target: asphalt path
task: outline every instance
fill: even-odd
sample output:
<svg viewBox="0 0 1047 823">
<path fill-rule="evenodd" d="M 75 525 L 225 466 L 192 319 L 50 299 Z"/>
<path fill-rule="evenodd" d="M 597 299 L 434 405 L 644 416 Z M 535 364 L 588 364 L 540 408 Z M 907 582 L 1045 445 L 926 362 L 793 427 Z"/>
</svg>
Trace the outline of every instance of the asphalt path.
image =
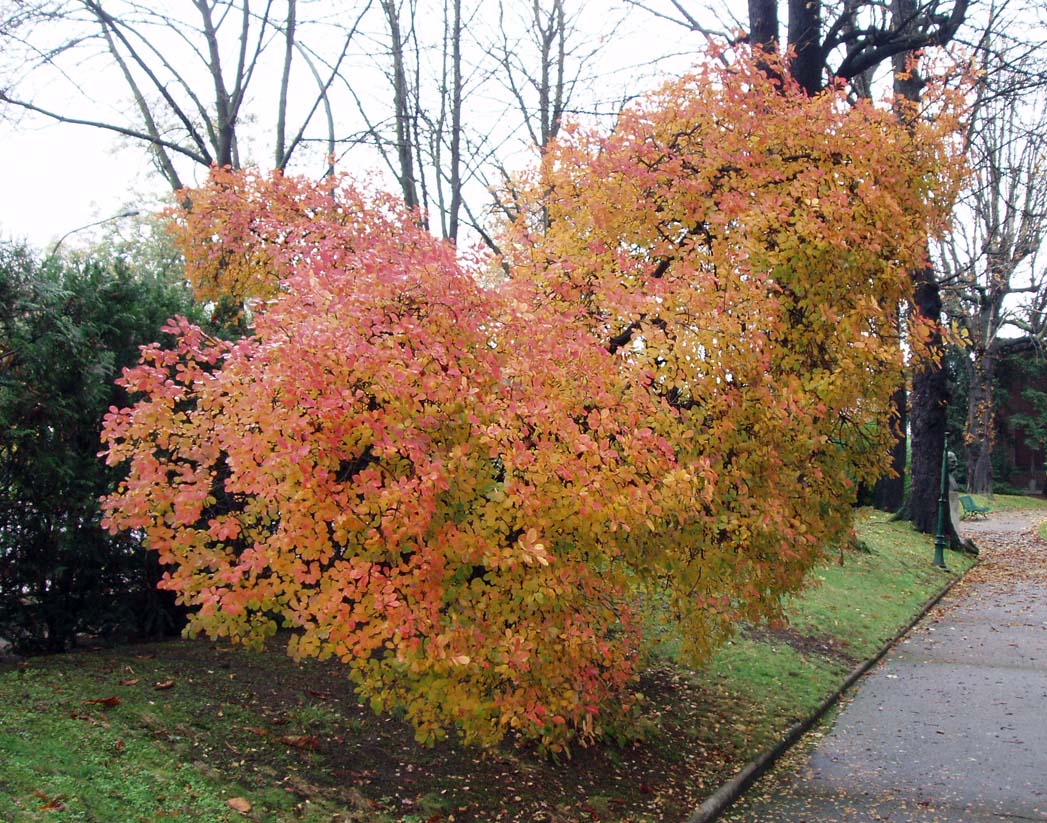
<svg viewBox="0 0 1047 823">
<path fill-rule="evenodd" d="M 835 721 L 803 742 L 720 819 L 736 823 L 864 823 L 868 821 L 905 823 L 991 823 L 998 821 L 1047 821 L 1047 544 L 1034 535 L 1034 527 L 1047 513 L 994 513 L 985 521 L 961 524 L 961 533 L 976 539 L 983 559 L 847 696 Z"/>
</svg>

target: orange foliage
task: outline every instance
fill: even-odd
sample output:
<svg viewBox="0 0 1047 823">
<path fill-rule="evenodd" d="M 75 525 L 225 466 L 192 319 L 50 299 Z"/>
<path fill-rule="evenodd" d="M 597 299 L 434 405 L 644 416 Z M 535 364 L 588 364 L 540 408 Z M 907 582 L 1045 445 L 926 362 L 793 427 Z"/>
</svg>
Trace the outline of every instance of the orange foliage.
<svg viewBox="0 0 1047 823">
<path fill-rule="evenodd" d="M 886 401 L 901 372 L 895 305 L 909 296 L 907 269 L 920 261 L 926 234 L 942 216 L 949 158 L 941 135 L 906 130 L 867 106 L 850 109 L 832 92 L 810 100 L 740 61 L 730 70 L 708 68 L 674 83 L 624 114 L 612 135 L 574 128 L 549 149 L 522 205 L 528 219 L 506 229 L 510 283 L 482 291 L 450 247 L 426 234 L 391 197 L 364 195 L 340 179 L 325 182 L 216 170 L 177 229 L 200 296 L 265 297 L 248 338 L 224 344 L 182 320 L 172 321 L 177 351 L 150 347 L 122 382 L 140 398 L 132 408 L 110 410 L 104 434 L 108 463 L 129 465 L 128 479 L 104 503 L 107 528 L 140 530 L 170 569 L 162 583 L 196 608 L 190 629 L 254 644 L 287 626 L 293 655 L 340 658 L 376 711 L 399 706 L 426 741 L 456 726 L 466 739 L 490 744 L 512 729 L 553 749 L 598 735 L 630 708 L 640 646 L 639 617 L 673 622 L 699 657 L 741 621 L 773 617 L 824 549 L 847 530 L 854 483 L 880 472 L 887 439 Z"/>
<path fill-rule="evenodd" d="M 841 89 L 810 98 L 793 83 L 769 78 L 753 61 L 740 58 L 728 68 L 711 62 L 622 113 L 612 133 L 578 127 L 566 129 L 531 178 L 521 182 L 520 219 L 507 229 L 508 264 L 515 278 L 534 282 L 550 301 L 583 308 L 589 328 L 632 375 L 679 414 L 662 433 L 674 446 L 679 471 L 657 495 L 662 516 L 623 550 L 630 563 L 653 586 L 668 581 L 670 613 L 686 626 L 682 633 L 699 657 L 741 621 L 776 617 L 782 596 L 799 588 L 809 567 L 848 531 L 857 482 L 873 480 L 887 469 L 891 392 L 901 383 L 903 366 L 896 309 L 910 298 L 910 270 L 923 264 L 927 238 L 946 221 L 959 165 L 952 153 L 955 121 L 944 108 L 935 120 L 902 127 L 893 113 L 847 102 Z"/>
<path fill-rule="evenodd" d="M 238 170 L 214 167 L 207 186 L 178 193 L 183 206 L 168 210 L 169 228 L 173 238 L 185 257 L 187 274 L 197 299 L 203 302 L 227 299 L 238 305 L 245 302 L 270 299 L 280 292 L 282 273 L 274 270 L 270 263 L 273 247 L 282 244 L 288 226 L 314 225 L 313 244 L 318 244 L 320 233 L 330 226 L 349 229 L 361 218 L 360 214 L 345 210 L 345 204 L 337 197 L 338 178 L 328 178 L 305 187 L 288 183 L 281 171 L 265 173 L 253 168 Z M 375 214 L 381 207 L 376 203 Z"/>
<path fill-rule="evenodd" d="M 105 425 L 108 463 L 129 462 L 130 478 L 105 503 L 109 529 L 141 529 L 170 570 L 162 584 L 196 607 L 191 629 L 246 642 L 260 641 L 283 625 L 295 630 L 289 647 L 294 655 L 341 658 L 375 709 L 401 706 L 426 741 L 457 724 L 468 738 L 488 743 L 513 728 L 554 748 L 574 735 L 596 735 L 612 702 L 627 711 L 637 641 L 616 544 L 605 539 L 647 500 L 647 484 L 671 465 L 671 448 L 652 432 L 653 399 L 632 393 L 611 357 L 563 310 L 542 310 L 523 288 L 484 294 L 456 260 L 453 248 L 429 236 L 386 197 L 369 201 L 352 188 L 271 177 L 290 200 L 337 197 L 339 220 L 324 222 L 307 208 L 297 220 L 254 214 L 253 237 L 281 237 L 234 252 L 264 263 L 283 293 L 256 317 L 253 335 L 232 345 L 213 340 L 182 320 L 172 323 L 179 350 L 144 349 L 142 365 L 126 374 L 123 383 L 143 397 L 132 409 L 112 410 Z M 212 183 L 226 190 L 227 172 Z"/>
</svg>

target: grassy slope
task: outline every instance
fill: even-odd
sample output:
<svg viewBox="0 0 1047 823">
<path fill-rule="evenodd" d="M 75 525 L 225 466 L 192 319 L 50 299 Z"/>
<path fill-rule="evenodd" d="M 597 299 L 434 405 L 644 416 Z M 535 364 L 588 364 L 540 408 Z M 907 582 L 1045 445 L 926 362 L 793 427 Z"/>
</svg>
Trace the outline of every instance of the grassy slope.
<svg viewBox="0 0 1047 823">
<path fill-rule="evenodd" d="M 571 762 L 550 763 L 509 746 L 487 757 L 449 744 L 436 750 L 418 750 L 395 720 L 375 718 L 358 706 L 337 671 L 291 665 L 278 651 L 267 658 L 199 642 L 162 644 L 43 659 L 0 671 L 0 821 L 198 821 L 259 820 L 351 821 L 576 820 L 652 821 L 680 819 L 723 780 L 830 693 L 860 659 L 868 657 L 949 580 L 947 574 L 931 566 L 932 540 L 868 511 L 858 521 L 862 549 L 850 549 L 812 574 L 812 587 L 790 603 L 791 628 L 744 631 L 701 670 L 691 671 L 674 662 L 671 643 L 643 682 L 650 696 L 647 740 L 636 746 L 578 753 Z M 969 559 L 950 553 L 946 556 L 954 574 L 968 567 Z M 247 800 L 251 810 L 241 813 L 228 804 L 231 799 Z M 90 702 L 117 696 L 119 705 Z M 994 506 L 1015 505 L 997 496 Z M 173 679 L 172 689 L 154 688 Z"/>
</svg>

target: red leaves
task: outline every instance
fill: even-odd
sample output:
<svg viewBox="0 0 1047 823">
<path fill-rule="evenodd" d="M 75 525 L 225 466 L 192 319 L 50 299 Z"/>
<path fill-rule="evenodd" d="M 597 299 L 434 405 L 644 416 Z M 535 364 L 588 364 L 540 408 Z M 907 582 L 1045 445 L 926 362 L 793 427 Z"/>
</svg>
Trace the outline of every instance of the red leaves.
<svg viewBox="0 0 1047 823">
<path fill-rule="evenodd" d="M 908 136 L 869 109 L 849 116 L 840 100 L 783 93 L 745 63 L 668 86 L 623 119 L 611 136 L 575 129 L 549 150 L 535 199 L 520 212 L 550 219 L 513 227 L 506 241 L 513 280 L 483 291 L 452 248 L 434 239 L 388 197 L 364 194 L 344 183 L 218 171 L 177 220 L 190 276 L 203 296 L 256 297 L 252 335 L 232 345 L 213 340 L 179 317 L 170 323 L 176 351 L 148 347 L 122 381 L 138 402 L 106 416 L 107 462 L 128 465 L 128 479 L 104 503 L 106 527 L 140 531 L 170 569 L 161 584 L 195 607 L 192 629 L 258 645 L 284 624 L 294 630 L 288 651 L 297 656 L 339 657 L 376 711 L 400 706 L 425 741 L 456 725 L 468 740 L 490 744 L 512 728 L 553 748 L 598 735 L 607 713 L 628 713 L 640 632 L 629 609 L 652 592 L 700 652 L 722 638 L 739 617 L 773 616 L 827 542 L 846 531 L 853 481 L 874 475 L 886 435 L 881 412 L 901 368 L 894 314 L 929 216 L 919 188 L 932 173 L 930 154 L 906 154 Z"/>
<path fill-rule="evenodd" d="M 121 701 L 117 696 L 111 696 L 110 697 L 89 699 L 82 701 L 86 705 L 98 705 L 104 708 L 110 708 L 120 705 Z"/>
<path fill-rule="evenodd" d="M 39 806 L 39 811 L 52 812 L 64 811 L 67 807 L 64 801 L 65 795 L 59 795 L 52 797 L 40 791 L 35 791 L 34 796 L 45 802 Z"/>
</svg>

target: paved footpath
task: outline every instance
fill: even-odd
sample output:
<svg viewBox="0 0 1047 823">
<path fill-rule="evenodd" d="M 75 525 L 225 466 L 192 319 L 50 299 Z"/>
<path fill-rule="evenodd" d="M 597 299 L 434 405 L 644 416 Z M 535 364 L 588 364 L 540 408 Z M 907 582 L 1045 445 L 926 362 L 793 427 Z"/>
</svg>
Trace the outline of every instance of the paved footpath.
<svg viewBox="0 0 1047 823">
<path fill-rule="evenodd" d="M 1031 531 L 1047 512 L 993 513 L 986 522 L 962 525 L 962 533 L 977 540 L 983 560 L 851 692 L 832 727 L 813 743 L 803 742 L 720 819 L 737 823 L 864 823 L 871 820 L 898 823 L 991 823 L 998 821 L 1047 821 L 1047 545 Z"/>
</svg>

